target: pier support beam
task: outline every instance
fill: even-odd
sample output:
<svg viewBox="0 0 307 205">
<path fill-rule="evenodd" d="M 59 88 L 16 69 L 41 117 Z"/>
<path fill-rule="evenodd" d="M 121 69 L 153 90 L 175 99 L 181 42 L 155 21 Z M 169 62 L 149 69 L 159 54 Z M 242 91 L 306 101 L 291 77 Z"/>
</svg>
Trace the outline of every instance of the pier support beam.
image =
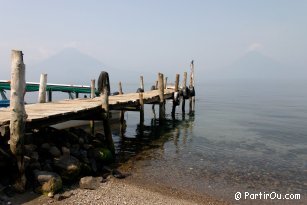
<svg viewBox="0 0 307 205">
<path fill-rule="evenodd" d="M 139 97 L 140 107 L 140 125 L 143 126 L 144 124 L 144 106 L 143 93 L 139 93 Z"/>
<path fill-rule="evenodd" d="M 38 102 L 41 103 L 46 103 L 46 94 L 47 78 L 47 74 L 41 74 L 40 78 L 39 93 Z"/>
<path fill-rule="evenodd" d="M 164 90 L 164 75 L 161 73 L 159 73 L 158 76 L 158 86 L 160 102 L 159 103 L 159 120 L 162 121 L 165 119 L 165 107 Z"/>
<path fill-rule="evenodd" d="M 178 106 L 180 102 L 178 90 L 179 88 L 179 81 L 180 75 L 178 74 L 176 74 L 175 85 L 175 89 L 173 101 L 172 114 L 172 118 L 175 119 L 176 106 Z"/>
<path fill-rule="evenodd" d="M 95 79 L 92 79 L 91 82 L 91 98 L 95 98 Z M 90 131 L 93 136 L 95 136 L 95 122 L 96 121 L 92 120 L 90 122 Z"/>
<path fill-rule="evenodd" d="M 49 90 L 48 93 L 48 102 L 52 102 L 52 90 Z"/>
<path fill-rule="evenodd" d="M 109 76 L 107 72 L 101 72 L 101 73 L 98 80 L 98 89 L 100 92 L 100 93 L 102 100 L 102 107 L 104 110 L 103 117 L 103 124 L 105 135 L 107 141 L 107 145 L 110 150 L 114 155 L 115 153 L 115 149 L 113 140 L 112 135 L 111 128 L 109 120 L 109 103 L 110 85 Z"/>
<path fill-rule="evenodd" d="M 125 127 L 126 129 L 124 114 L 124 110 L 121 110 L 120 113 L 120 133 L 121 137 L 123 137 L 125 132 Z M 122 95 L 123 93 L 122 87 L 122 83 L 120 81 L 119 84 L 119 95 Z"/>
<path fill-rule="evenodd" d="M 184 72 L 183 80 L 183 84 L 182 89 L 183 89 L 182 104 L 182 113 L 185 114 L 185 100 L 187 97 L 188 93 L 186 92 L 187 88 L 186 86 L 187 82 L 187 72 Z"/>
<path fill-rule="evenodd" d="M 195 110 L 195 89 L 194 85 L 195 87 L 194 72 L 194 61 L 192 60 L 190 65 L 191 69 L 190 77 L 189 92 L 189 114 L 193 114 Z"/>
<path fill-rule="evenodd" d="M 11 99 L 10 106 L 11 115 L 10 124 L 10 138 L 9 142 L 12 153 L 16 156 L 19 172 L 15 185 L 16 190 L 23 192 L 25 189 L 26 179 L 25 175 L 24 158 L 24 134 L 27 115 L 26 115 L 24 103 L 24 97 L 26 90 L 25 91 L 26 86 L 25 77 L 25 65 L 23 61 L 23 55 L 22 51 L 13 50 L 11 56 L 12 60 L 11 75 L 11 92 L 10 101 Z"/>
</svg>

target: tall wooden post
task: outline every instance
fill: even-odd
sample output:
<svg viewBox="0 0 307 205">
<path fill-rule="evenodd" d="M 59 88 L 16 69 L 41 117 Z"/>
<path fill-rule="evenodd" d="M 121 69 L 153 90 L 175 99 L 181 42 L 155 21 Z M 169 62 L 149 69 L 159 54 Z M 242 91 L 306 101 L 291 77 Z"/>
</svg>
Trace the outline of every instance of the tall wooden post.
<svg viewBox="0 0 307 205">
<path fill-rule="evenodd" d="M 100 94 L 102 99 L 102 107 L 104 111 L 102 118 L 103 118 L 103 124 L 105 135 L 107 141 L 107 145 L 110 150 L 113 154 L 115 154 L 115 150 L 114 143 L 112 138 L 112 134 L 109 119 L 109 102 L 110 86 L 109 77 L 107 72 L 101 72 L 101 73 L 98 80 L 98 90 L 100 90 Z"/>
<path fill-rule="evenodd" d="M 38 102 L 41 103 L 45 103 L 46 101 L 46 94 L 47 78 L 47 74 L 41 74 L 40 78 L 39 93 Z"/>
<path fill-rule="evenodd" d="M 11 114 L 10 125 L 10 138 L 9 142 L 12 153 L 16 156 L 19 172 L 15 185 L 14 185 L 17 190 L 23 192 L 25 189 L 26 179 L 25 175 L 24 158 L 24 136 L 26 120 L 27 116 L 25 110 L 24 101 L 24 97 L 26 90 L 25 91 L 26 86 L 25 77 L 25 65 L 23 61 L 23 55 L 22 51 L 12 50 L 11 61 L 12 61 L 11 74 L 11 83 L 10 110 Z"/>
<path fill-rule="evenodd" d="M 182 90 L 183 88 L 183 93 L 187 92 L 186 91 L 187 76 L 187 72 L 184 72 L 183 81 L 183 86 Z M 183 96 L 182 99 L 183 99 L 182 102 L 182 112 L 184 115 L 185 111 L 185 96 Z"/>
<path fill-rule="evenodd" d="M 90 96 L 92 99 L 95 98 L 95 79 L 92 79 L 91 82 L 91 94 Z M 95 122 L 94 120 L 90 120 L 90 131 L 93 136 L 95 136 Z"/>
<path fill-rule="evenodd" d="M 172 114 L 172 118 L 175 119 L 176 106 L 178 105 L 179 101 L 179 95 L 178 91 L 179 87 L 179 81 L 180 75 L 178 74 L 176 74 L 175 85 L 174 96 L 173 101 Z"/>
<path fill-rule="evenodd" d="M 143 76 L 140 76 L 140 87 L 144 93 L 144 81 Z"/>
<path fill-rule="evenodd" d="M 167 83 L 168 77 L 165 77 L 164 84 L 164 89 L 167 89 Z"/>
<path fill-rule="evenodd" d="M 122 88 L 122 84 L 123 83 L 119 82 L 119 94 L 122 95 L 123 93 Z"/>
<path fill-rule="evenodd" d="M 190 82 L 189 86 L 190 92 L 189 101 L 190 99 L 189 108 L 190 108 L 189 113 L 192 114 L 195 110 L 195 89 L 194 85 L 195 87 L 194 71 L 194 60 L 192 60 L 190 65 L 191 69 L 190 78 Z M 193 92 L 193 93 L 191 92 L 192 90 Z"/>
<path fill-rule="evenodd" d="M 159 103 L 159 119 L 160 121 L 164 120 L 165 116 L 165 107 L 164 102 L 165 104 L 164 95 L 164 75 L 161 73 L 159 73 L 158 76 L 158 86 L 160 102 Z"/>
</svg>

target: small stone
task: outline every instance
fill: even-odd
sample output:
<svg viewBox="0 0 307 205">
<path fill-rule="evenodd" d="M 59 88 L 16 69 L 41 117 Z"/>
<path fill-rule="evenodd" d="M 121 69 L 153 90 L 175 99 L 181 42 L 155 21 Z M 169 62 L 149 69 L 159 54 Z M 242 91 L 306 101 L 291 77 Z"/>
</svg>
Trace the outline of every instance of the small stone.
<svg viewBox="0 0 307 205">
<path fill-rule="evenodd" d="M 36 161 L 39 159 L 39 155 L 38 152 L 34 151 L 35 152 L 32 152 L 30 156 L 31 158 L 32 159 Z"/>
<path fill-rule="evenodd" d="M 50 144 L 48 143 L 43 143 L 41 146 L 42 149 L 49 150 L 50 148 Z"/>
<path fill-rule="evenodd" d="M 89 176 L 81 178 L 79 184 L 80 188 L 85 189 L 89 189 L 93 190 L 98 188 L 100 184 L 103 179 L 102 177 L 96 177 Z"/>
<path fill-rule="evenodd" d="M 25 153 L 27 155 L 31 155 L 31 153 L 35 151 L 37 148 L 37 146 L 33 144 L 26 144 L 28 145 L 24 145 Z"/>
<path fill-rule="evenodd" d="M 50 198 L 53 198 L 54 196 L 53 192 L 49 192 L 47 196 Z"/>
<path fill-rule="evenodd" d="M 53 197 L 55 193 L 62 189 L 62 182 L 61 178 L 51 178 L 50 180 L 42 185 L 42 192 L 44 193 L 48 193 L 48 197 Z"/>
<path fill-rule="evenodd" d="M 49 150 L 49 153 L 54 157 L 60 157 L 61 155 L 61 153 L 59 149 L 55 146 L 51 146 Z"/>
<path fill-rule="evenodd" d="M 70 149 L 66 147 L 63 146 L 62 148 L 62 152 L 64 156 L 69 156 L 70 154 Z"/>
<path fill-rule="evenodd" d="M 40 184 L 41 185 L 42 185 L 47 182 L 52 178 L 59 178 L 60 180 L 60 176 L 57 173 L 45 171 L 34 170 L 34 174 L 35 178 Z"/>
</svg>

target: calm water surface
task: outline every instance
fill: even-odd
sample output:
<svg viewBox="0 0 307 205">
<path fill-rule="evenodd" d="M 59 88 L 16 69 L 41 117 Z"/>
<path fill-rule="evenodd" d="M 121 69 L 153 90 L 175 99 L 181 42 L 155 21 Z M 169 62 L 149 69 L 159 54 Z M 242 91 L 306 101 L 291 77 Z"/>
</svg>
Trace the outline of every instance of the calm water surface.
<svg viewBox="0 0 307 205">
<path fill-rule="evenodd" d="M 171 108 L 169 103 L 167 108 L 168 118 L 163 126 L 153 119 L 151 106 L 146 106 L 146 120 L 143 128 L 138 125 L 138 113 L 129 112 L 125 114 L 127 126 L 124 136 L 115 138 L 120 162 L 127 163 L 133 167 L 133 176 L 146 182 L 201 194 L 208 193 L 219 198 L 227 200 L 233 200 L 236 191 L 265 192 L 275 191 L 279 193 L 307 193 L 307 83 L 301 82 L 274 82 L 223 81 L 219 82 L 209 82 L 197 87 L 197 93 L 196 110 L 193 116 L 181 113 L 181 107 L 177 109 L 176 120 L 171 120 L 170 114 Z"/>
</svg>

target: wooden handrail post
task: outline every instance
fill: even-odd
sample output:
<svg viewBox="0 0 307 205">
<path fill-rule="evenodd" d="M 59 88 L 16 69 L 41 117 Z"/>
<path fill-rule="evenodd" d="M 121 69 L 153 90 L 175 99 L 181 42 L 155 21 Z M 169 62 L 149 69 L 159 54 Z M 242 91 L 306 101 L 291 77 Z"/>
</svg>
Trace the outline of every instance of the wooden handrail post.
<svg viewBox="0 0 307 205">
<path fill-rule="evenodd" d="M 40 78 L 39 93 L 38 102 L 41 103 L 45 103 L 46 101 L 46 95 L 47 79 L 47 74 L 41 74 Z"/>
<path fill-rule="evenodd" d="M 24 96 L 26 91 L 25 70 L 25 65 L 23 61 L 23 55 L 22 51 L 12 50 L 11 59 L 12 64 L 11 71 L 11 85 L 10 108 L 11 115 L 10 124 L 10 138 L 9 142 L 12 153 L 16 156 L 19 172 L 15 185 L 14 185 L 17 190 L 23 192 L 25 189 L 26 179 L 25 175 L 24 158 L 24 137 L 25 127 L 27 115 L 25 111 L 24 100 Z"/>
</svg>

